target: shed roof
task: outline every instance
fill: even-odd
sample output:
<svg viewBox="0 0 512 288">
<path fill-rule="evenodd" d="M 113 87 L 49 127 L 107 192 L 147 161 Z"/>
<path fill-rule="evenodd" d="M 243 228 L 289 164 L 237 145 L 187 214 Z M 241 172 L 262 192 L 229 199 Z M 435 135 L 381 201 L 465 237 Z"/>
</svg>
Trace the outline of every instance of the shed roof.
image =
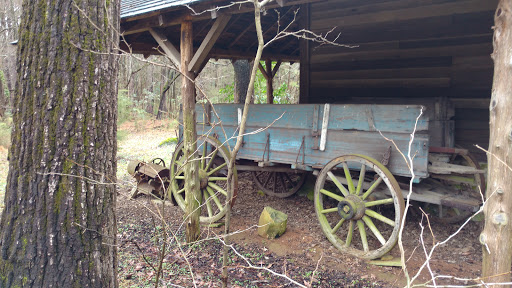
<svg viewBox="0 0 512 288">
<path fill-rule="evenodd" d="M 191 4 L 198 2 L 203 0 L 153 0 L 149 1 L 145 0 L 121 0 L 121 19 L 126 18 L 157 11 L 170 8 L 184 5 Z"/>
</svg>

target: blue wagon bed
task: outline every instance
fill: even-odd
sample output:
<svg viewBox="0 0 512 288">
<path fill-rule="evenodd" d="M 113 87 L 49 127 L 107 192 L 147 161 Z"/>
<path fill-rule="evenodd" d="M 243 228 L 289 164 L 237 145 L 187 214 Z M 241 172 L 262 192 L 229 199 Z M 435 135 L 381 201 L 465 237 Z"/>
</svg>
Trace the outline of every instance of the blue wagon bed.
<svg viewBox="0 0 512 288">
<path fill-rule="evenodd" d="M 444 222 L 454 222 L 466 218 L 480 206 L 479 189 L 483 189 L 484 181 L 481 169 L 466 150 L 447 147 L 429 147 L 429 120 L 424 112 L 424 107 L 417 105 L 363 105 L 319 104 L 273 105 L 250 105 L 243 145 L 237 156 L 236 170 L 241 171 L 250 171 L 254 181 L 262 191 L 269 195 L 280 197 L 290 197 L 300 188 L 309 172 L 317 176 L 314 195 L 316 213 L 324 234 L 334 246 L 341 250 L 363 258 L 374 259 L 388 252 L 396 243 L 404 209 L 404 196 L 408 195 L 410 179 L 415 183 L 412 190 L 411 199 L 416 201 L 437 220 Z M 227 163 L 235 143 L 242 114 L 243 105 L 237 104 L 196 104 L 196 112 L 201 185 L 203 209 L 201 222 L 216 222 L 225 214 L 226 197 L 231 197 L 226 188 Z M 171 172 L 175 176 L 171 184 L 172 193 L 178 204 L 184 209 L 183 171 L 179 168 L 185 163 L 182 142 L 172 157 Z"/>
</svg>

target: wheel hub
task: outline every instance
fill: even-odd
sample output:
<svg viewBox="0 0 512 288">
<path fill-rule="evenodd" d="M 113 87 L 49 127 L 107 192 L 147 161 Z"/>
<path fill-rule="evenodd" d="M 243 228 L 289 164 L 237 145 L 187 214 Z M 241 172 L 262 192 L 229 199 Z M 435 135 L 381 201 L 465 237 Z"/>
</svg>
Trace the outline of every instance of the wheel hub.
<svg viewBox="0 0 512 288">
<path fill-rule="evenodd" d="M 359 198 L 358 196 L 354 195 L 348 195 L 344 200 L 339 202 L 337 207 L 339 215 L 344 219 L 348 220 L 352 219 L 357 220 L 361 219 L 365 213 L 365 209 L 364 201 Z"/>
<path fill-rule="evenodd" d="M 208 175 L 205 170 L 201 169 L 200 168 L 198 175 L 199 173 L 200 187 L 201 189 L 205 189 L 208 185 Z"/>
</svg>

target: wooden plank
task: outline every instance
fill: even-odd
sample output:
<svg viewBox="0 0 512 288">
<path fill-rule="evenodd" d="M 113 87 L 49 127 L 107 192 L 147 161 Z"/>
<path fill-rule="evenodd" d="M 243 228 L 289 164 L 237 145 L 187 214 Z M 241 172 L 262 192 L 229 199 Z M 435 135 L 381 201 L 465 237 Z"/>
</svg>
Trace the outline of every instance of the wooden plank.
<svg viewBox="0 0 512 288">
<path fill-rule="evenodd" d="M 408 78 L 386 79 L 350 79 L 328 80 L 316 80 L 310 85 L 313 87 L 325 87 L 338 88 L 377 87 L 397 87 L 412 88 L 435 87 L 450 87 L 450 83 L 451 79 L 447 77 L 442 78 Z"/>
<path fill-rule="evenodd" d="M 453 164 L 449 163 L 439 162 L 432 162 L 428 167 L 428 168 L 429 173 L 438 174 L 454 174 L 452 173 L 459 174 L 481 174 L 485 172 L 485 170 L 477 169 L 473 167 L 466 166 Z"/>
<path fill-rule="evenodd" d="M 199 71 L 199 67 L 201 67 L 204 62 L 208 60 L 207 58 L 208 54 L 215 43 L 221 34 L 231 18 L 231 15 L 227 15 L 223 14 L 218 17 L 199 47 L 188 66 L 189 71 L 191 71 L 197 74 Z"/>
<path fill-rule="evenodd" d="M 411 49 L 397 49 L 377 51 L 358 51 L 358 49 L 341 49 L 337 52 L 333 53 L 321 54 L 317 50 L 311 57 L 311 64 L 317 64 L 328 63 L 334 61 L 354 60 L 361 59 L 368 60 L 373 59 L 396 58 L 432 57 L 445 56 L 455 56 L 459 57 L 476 56 L 489 55 L 492 51 L 492 46 L 490 42 L 489 43 L 466 45 L 461 45 L 438 47 L 417 48 Z"/>
<path fill-rule="evenodd" d="M 337 71 L 317 71 L 311 72 L 311 81 L 315 82 L 319 80 L 354 79 L 378 79 L 401 78 L 420 78 L 443 77 L 450 77 L 452 71 L 452 67 L 426 67 L 424 68 L 412 68 L 390 69 L 369 69 L 359 70 Z"/>
<path fill-rule="evenodd" d="M 316 15 L 311 28 L 314 30 L 329 28 L 333 26 L 333 23 L 338 26 L 350 26 L 367 24 L 371 23 L 376 24 L 383 22 L 400 21 L 431 17 L 446 16 L 454 14 L 461 14 L 485 11 L 494 11 L 496 8 L 496 1 L 490 1 L 472 0 L 470 1 L 457 1 L 449 3 L 419 7 L 400 9 L 350 16 L 346 16 L 340 17 L 335 10 L 321 15 L 316 14 L 313 6 L 312 15 Z"/>
<path fill-rule="evenodd" d="M 177 68 L 181 70 L 181 58 L 180 53 L 175 47 L 167 38 L 163 33 L 154 29 L 149 29 L 149 31 L 153 37 L 157 42 L 162 49 L 165 54 L 172 62 Z"/>
</svg>

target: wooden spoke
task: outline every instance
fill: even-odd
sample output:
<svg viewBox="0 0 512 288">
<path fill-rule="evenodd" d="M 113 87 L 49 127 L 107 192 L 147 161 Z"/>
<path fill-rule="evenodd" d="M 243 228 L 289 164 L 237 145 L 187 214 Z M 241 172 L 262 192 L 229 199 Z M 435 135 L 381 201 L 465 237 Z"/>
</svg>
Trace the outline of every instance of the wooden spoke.
<svg viewBox="0 0 512 288">
<path fill-rule="evenodd" d="M 208 182 L 208 186 L 209 186 L 214 189 L 221 193 L 222 194 L 227 197 L 228 194 L 224 189 L 217 185 L 211 182 Z"/>
<path fill-rule="evenodd" d="M 226 162 L 209 171 L 207 174 L 209 176 L 215 173 L 225 167 L 228 163 Z"/>
<path fill-rule="evenodd" d="M 330 171 L 326 173 L 327 174 L 331 180 L 331 181 L 335 183 L 335 184 L 341 192 L 345 197 L 349 195 L 350 193 L 339 181 L 335 175 Z"/>
<path fill-rule="evenodd" d="M 183 189 L 178 190 L 177 193 L 180 194 L 184 192 L 185 192 L 185 188 L 181 188 Z"/>
<path fill-rule="evenodd" d="M 365 202 L 365 207 L 370 207 L 375 206 L 388 204 L 392 204 L 394 203 L 394 199 L 392 198 L 386 198 L 388 199 L 383 199 L 369 202 Z"/>
<path fill-rule="evenodd" d="M 180 180 L 184 180 L 185 178 L 185 176 L 179 175 L 178 175 L 173 178 Z"/>
<path fill-rule="evenodd" d="M 382 181 L 382 178 L 379 177 L 378 179 L 374 181 L 368 190 L 362 195 L 361 199 L 364 200 L 377 188 Z"/>
<path fill-rule="evenodd" d="M 209 193 L 211 198 L 213 199 L 219 210 L 222 210 L 223 208 L 223 206 L 220 201 L 215 194 L 215 192 L 209 187 L 206 188 L 208 192 Z"/>
<path fill-rule="evenodd" d="M 333 208 L 325 209 L 320 212 L 323 214 L 331 213 L 333 212 L 337 212 L 338 210 L 338 208 L 336 207 Z"/>
<path fill-rule="evenodd" d="M 207 212 L 209 217 L 212 217 L 214 215 L 213 212 L 211 205 L 209 193 L 204 188 L 203 193 L 204 202 L 207 208 Z"/>
<path fill-rule="evenodd" d="M 343 162 L 343 167 L 346 179 L 348 184 L 347 185 L 349 189 L 350 194 L 354 194 L 355 193 L 355 189 L 351 176 L 350 171 L 346 162 L 344 164 Z"/>
<path fill-rule="evenodd" d="M 205 164 L 207 152 L 207 142 L 203 142 L 203 149 L 202 153 L 201 158 L 200 168 L 204 169 L 206 164 Z"/>
<path fill-rule="evenodd" d="M 212 153 L 210 160 L 209 159 L 208 163 L 204 169 L 206 171 L 208 171 L 210 169 L 213 162 L 218 152 L 218 149 L 214 149 L 214 151 Z"/>
<path fill-rule="evenodd" d="M 273 174 L 271 173 L 270 172 L 263 185 L 264 186 L 266 186 L 268 183 Z"/>
<path fill-rule="evenodd" d="M 387 224 L 391 226 L 395 226 L 395 222 L 392 220 L 372 210 L 368 209 L 366 209 L 365 212 L 365 214 L 369 216 Z"/>
<path fill-rule="evenodd" d="M 227 177 L 208 177 L 208 180 L 211 181 L 227 181 Z"/>
<path fill-rule="evenodd" d="M 364 181 L 366 170 L 366 165 L 362 163 L 361 168 L 358 183 L 357 188 L 355 194 L 358 195 L 359 195 L 362 190 L 362 188 Z"/>
<path fill-rule="evenodd" d="M 321 193 L 324 195 L 325 195 L 338 201 L 342 201 L 345 199 L 341 196 L 331 192 L 324 189 L 321 189 L 320 192 Z"/>
<path fill-rule="evenodd" d="M 279 173 L 279 176 L 280 182 L 282 186 L 282 187 L 285 191 L 288 190 L 287 186 L 282 175 L 284 173 Z"/>
<path fill-rule="evenodd" d="M 363 216 L 362 220 L 369 228 L 376 237 L 381 244 L 384 245 L 386 241 L 378 229 L 374 224 L 372 220 L 367 216 Z"/>
<path fill-rule="evenodd" d="M 361 239 L 361 240 L 363 247 L 364 252 L 368 252 L 369 250 L 369 248 L 367 238 L 366 231 L 364 227 L 364 223 L 360 220 L 357 220 L 357 224 Z"/>
<path fill-rule="evenodd" d="M 335 234 L 339 229 L 345 221 L 346 220 L 342 218 L 332 229 L 332 234 Z"/>
<path fill-rule="evenodd" d="M 353 234 L 354 228 L 354 221 L 350 219 L 348 231 L 345 243 L 345 247 L 349 247 L 352 241 Z"/>
</svg>

